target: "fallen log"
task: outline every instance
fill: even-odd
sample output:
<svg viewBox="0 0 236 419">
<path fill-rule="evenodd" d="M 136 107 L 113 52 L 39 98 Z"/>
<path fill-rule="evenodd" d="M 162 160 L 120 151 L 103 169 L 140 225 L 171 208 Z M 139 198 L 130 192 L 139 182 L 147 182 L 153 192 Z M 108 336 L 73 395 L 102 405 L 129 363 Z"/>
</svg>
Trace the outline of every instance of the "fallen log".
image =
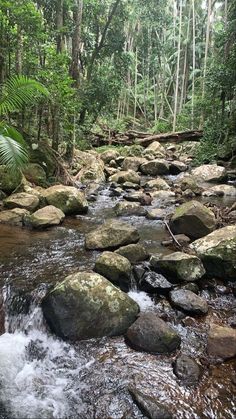
<svg viewBox="0 0 236 419">
<path fill-rule="evenodd" d="M 195 131 L 187 131 L 175 132 L 160 134 L 151 135 L 145 138 L 140 138 L 135 140 L 135 144 L 137 144 L 145 147 L 155 141 L 164 142 L 173 142 L 194 141 L 198 141 L 203 135 L 203 131 L 199 131 L 197 130 Z"/>
</svg>

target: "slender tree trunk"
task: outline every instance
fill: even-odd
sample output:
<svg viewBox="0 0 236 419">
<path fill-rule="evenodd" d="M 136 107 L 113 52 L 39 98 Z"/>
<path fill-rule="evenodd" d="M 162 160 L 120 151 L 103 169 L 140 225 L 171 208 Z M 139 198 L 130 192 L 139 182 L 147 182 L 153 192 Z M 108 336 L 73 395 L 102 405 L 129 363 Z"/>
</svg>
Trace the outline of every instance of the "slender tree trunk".
<svg viewBox="0 0 236 419">
<path fill-rule="evenodd" d="M 138 72 L 138 51 L 136 47 L 135 60 L 135 67 L 134 84 L 134 106 L 133 123 L 133 127 L 135 124 L 136 119 L 137 105 L 137 90 Z"/>
<path fill-rule="evenodd" d="M 56 14 L 56 21 L 57 39 L 57 53 L 61 53 L 64 51 L 65 47 L 65 45 L 64 36 L 62 32 L 63 28 L 64 22 L 63 16 L 64 0 L 57 0 L 56 5 L 57 3 Z"/>
<path fill-rule="evenodd" d="M 193 130 L 194 126 L 194 111 L 195 91 L 195 80 L 196 60 L 196 34 L 195 15 L 195 0 L 192 0 L 192 34 L 193 38 L 192 53 L 192 100 L 191 98 L 192 106 L 191 112 L 192 116 L 191 127 Z"/>
<path fill-rule="evenodd" d="M 22 65 L 23 47 L 23 40 L 21 27 L 18 24 L 17 26 L 17 44 L 16 51 L 15 64 L 16 72 L 18 75 L 22 73 Z"/>
<path fill-rule="evenodd" d="M 176 123 L 178 107 L 178 100 L 179 80 L 180 64 L 181 44 L 181 40 L 182 20 L 182 0 L 180 0 L 179 22 L 179 27 L 178 46 L 177 64 L 176 77 L 175 96 L 174 103 L 174 107 L 173 126 L 173 132 L 175 132 L 176 128 Z"/>
</svg>

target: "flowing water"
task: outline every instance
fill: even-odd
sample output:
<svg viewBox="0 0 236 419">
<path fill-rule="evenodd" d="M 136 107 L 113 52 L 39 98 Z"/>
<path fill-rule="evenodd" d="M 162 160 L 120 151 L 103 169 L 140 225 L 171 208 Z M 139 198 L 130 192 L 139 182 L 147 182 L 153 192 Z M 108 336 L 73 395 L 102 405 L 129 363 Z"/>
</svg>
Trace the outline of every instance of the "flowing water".
<svg viewBox="0 0 236 419">
<path fill-rule="evenodd" d="M 101 192 L 96 203 L 91 204 L 89 214 L 85 216 L 67 220 L 62 226 L 46 231 L 38 232 L 4 226 L 0 227 L 0 268 L 1 296 L 4 303 L 4 310 L 0 314 L 0 323 L 5 325 L 5 332 L 0 337 L 0 419 L 90 419 L 95 418 L 100 419 L 145 418 L 133 402 L 128 390 L 129 386 L 135 386 L 145 394 L 153 396 L 166 405 L 176 419 L 208 418 L 215 419 L 236 418 L 236 383 L 235 379 L 236 362 L 232 361 L 221 364 L 209 365 L 205 355 L 206 335 L 210 321 L 215 320 L 227 325 L 236 312 L 235 297 L 221 284 L 212 291 L 206 284 L 202 292 L 209 304 L 210 310 L 206 319 L 194 319 L 175 312 L 165 300 L 152 297 L 133 289 L 128 293 L 140 306 L 141 310 L 154 310 L 177 329 L 182 338 L 181 352 L 193 356 L 202 366 L 202 377 L 197 387 L 186 387 L 179 382 L 173 372 L 172 363 L 176 356 L 158 356 L 135 351 L 127 346 L 123 337 L 96 339 L 72 345 L 58 339 L 50 333 L 44 321 L 39 303 L 50 285 L 63 278 L 69 273 L 79 270 L 92 268 L 98 252 L 84 251 L 84 234 L 106 219 L 114 216 L 112 209 L 116 202 L 106 190 Z M 129 217 L 128 221 L 140 230 L 141 240 L 150 252 L 161 253 L 171 251 L 159 245 L 161 241 L 169 237 L 160 222 L 146 220 L 142 217 Z"/>
</svg>

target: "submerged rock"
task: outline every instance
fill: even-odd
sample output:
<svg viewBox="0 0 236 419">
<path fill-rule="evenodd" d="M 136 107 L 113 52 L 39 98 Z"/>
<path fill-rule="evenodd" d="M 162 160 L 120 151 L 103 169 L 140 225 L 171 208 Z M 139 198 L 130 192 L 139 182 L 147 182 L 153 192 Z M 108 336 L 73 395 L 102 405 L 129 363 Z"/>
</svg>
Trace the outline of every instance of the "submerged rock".
<svg viewBox="0 0 236 419">
<path fill-rule="evenodd" d="M 84 194 L 74 187 L 61 185 L 56 185 L 49 188 L 44 191 L 44 196 L 48 204 L 56 207 L 60 209 L 66 214 L 82 214 L 87 212 L 88 208 L 88 204 L 84 196 Z"/>
<path fill-rule="evenodd" d="M 16 193 L 11 195 L 7 198 L 4 201 L 4 206 L 7 208 L 11 209 L 16 208 L 20 208 L 25 209 L 29 211 L 33 211 L 38 207 L 39 203 L 39 198 L 35 195 L 23 192 L 19 192 L 21 193 Z"/>
<path fill-rule="evenodd" d="M 216 226 L 216 219 L 214 214 L 211 210 L 207 208 L 202 204 L 197 201 L 191 201 L 182 205 L 176 209 L 174 214 L 171 219 L 170 226 L 174 233 L 178 234 L 180 233 L 185 234 L 191 238 L 199 238 L 206 235 L 214 230 Z"/>
<path fill-rule="evenodd" d="M 199 366 L 196 362 L 196 361 L 186 355 L 181 355 L 175 360 L 174 365 L 174 372 L 179 379 L 186 385 L 194 385 L 198 383 L 200 376 L 200 370 Z"/>
<path fill-rule="evenodd" d="M 65 215 L 60 209 L 55 207 L 51 205 L 50 205 L 38 210 L 32 214 L 30 215 L 26 215 L 24 218 L 24 224 L 31 227 L 38 229 L 41 229 L 61 224 L 65 217 Z"/>
<path fill-rule="evenodd" d="M 207 301 L 203 298 L 197 295 L 191 291 L 183 289 L 178 289 L 180 290 L 174 290 L 170 292 L 170 299 L 173 305 L 180 309 L 184 310 L 185 311 L 190 314 L 196 315 L 201 314 L 206 314 L 208 311 L 208 306 Z"/>
<path fill-rule="evenodd" d="M 207 165 L 202 165 L 192 170 L 192 175 L 198 179 L 198 180 L 202 180 L 206 182 L 215 182 L 223 180 L 226 176 L 227 173 L 225 168 L 221 166 L 217 166 L 216 164 L 205 164 Z"/>
<path fill-rule="evenodd" d="M 181 340 L 180 336 L 167 324 L 159 317 L 155 313 L 151 312 L 146 312 L 140 314 L 139 318 L 130 326 L 126 334 L 128 341 L 135 349 L 153 353 L 157 353 L 162 354 L 169 353 L 174 351 L 180 346 Z"/>
<path fill-rule="evenodd" d="M 79 272 L 68 276 L 63 282 L 56 285 L 54 289 L 43 299 L 42 304 L 43 313 L 50 327 L 59 337 L 73 341 L 108 336 L 113 336 L 122 335 L 135 320 L 139 311 L 138 305 L 127 295 L 110 283 L 107 279 L 96 273 Z"/>
<path fill-rule="evenodd" d="M 134 264 L 145 260 L 148 259 L 149 255 L 145 248 L 142 245 L 138 244 L 129 244 L 129 245 L 121 247 L 117 250 L 114 252 L 126 258 L 127 258 L 130 262 Z"/>
<path fill-rule="evenodd" d="M 125 245 L 138 242 L 139 238 L 140 238 L 137 229 L 126 223 L 112 220 L 107 222 L 100 227 L 93 231 L 85 235 L 85 247 L 90 250 L 101 249 L 113 249 L 118 248 Z"/>
<path fill-rule="evenodd" d="M 145 416 L 146 417 L 150 419 L 172 419 L 172 415 L 162 403 L 157 400 L 153 397 L 146 395 L 132 386 L 129 386 L 129 391 L 134 401 L 138 406 L 142 412 Z"/>
<path fill-rule="evenodd" d="M 230 327 L 216 325 L 216 324 L 211 325 L 208 337 L 207 351 L 210 356 L 218 357 L 224 359 L 228 359 L 232 358 L 236 356 L 236 330 Z"/>
<path fill-rule="evenodd" d="M 161 257 L 153 255 L 151 258 L 150 262 L 153 267 L 161 272 L 165 275 L 169 276 L 176 281 L 176 280 L 190 282 L 200 279 L 205 273 L 204 267 L 201 261 L 198 257 L 181 252 L 175 252 Z"/>
<path fill-rule="evenodd" d="M 101 254 L 96 261 L 95 266 L 95 271 L 109 280 L 116 285 L 120 287 L 123 291 L 128 291 L 130 287 L 132 266 L 128 259 L 116 253 L 107 251 Z"/>
<path fill-rule="evenodd" d="M 236 226 L 235 225 L 231 226 L 228 226 L 215 231 L 205 237 L 204 237 L 193 242 L 190 247 L 196 252 L 198 256 L 202 261 L 206 270 L 207 274 L 211 276 L 215 276 L 219 278 L 227 279 L 236 280 Z"/>
</svg>

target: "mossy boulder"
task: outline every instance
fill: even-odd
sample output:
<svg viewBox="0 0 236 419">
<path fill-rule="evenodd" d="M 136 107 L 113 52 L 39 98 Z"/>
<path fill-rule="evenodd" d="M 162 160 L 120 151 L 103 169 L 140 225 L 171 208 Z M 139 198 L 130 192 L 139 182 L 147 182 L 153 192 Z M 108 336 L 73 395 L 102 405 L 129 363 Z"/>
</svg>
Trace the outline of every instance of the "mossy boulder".
<svg viewBox="0 0 236 419">
<path fill-rule="evenodd" d="M 137 157 L 126 157 L 122 164 L 122 168 L 124 171 L 131 170 L 135 171 L 136 172 L 138 171 L 141 165 L 142 164 L 146 162 L 146 160 L 145 158 Z"/>
<path fill-rule="evenodd" d="M 199 238 L 208 234 L 213 231 L 216 226 L 216 220 L 215 216 L 213 212 L 198 201 L 189 201 L 176 209 L 171 219 L 170 225 L 172 230 L 175 234 L 185 234 L 191 238 Z"/>
<path fill-rule="evenodd" d="M 112 160 L 114 160 L 119 157 L 119 152 L 115 150 L 107 150 L 102 153 L 101 154 L 100 156 L 104 163 L 107 164 Z"/>
<path fill-rule="evenodd" d="M 95 230 L 85 235 L 85 247 L 90 250 L 115 249 L 125 245 L 138 242 L 139 238 L 140 238 L 137 229 L 126 223 L 113 220 L 110 220 Z"/>
<path fill-rule="evenodd" d="M 132 170 L 128 170 L 126 171 L 120 171 L 113 175 L 109 177 L 109 182 L 114 182 L 120 184 L 127 182 L 130 182 L 136 184 L 140 184 L 141 177 L 134 171 Z"/>
<path fill-rule="evenodd" d="M 29 211 L 34 211 L 39 205 L 39 198 L 35 195 L 30 194 L 25 192 L 20 192 L 11 195 L 7 198 L 4 201 L 4 206 L 9 209 L 17 208 L 21 208 L 25 209 Z"/>
<path fill-rule="evenodd" d="M 15 171 L 10 170 L 5 166 L 1 165 L 0 168 L 0 190 L 1 190 L 7 194 L 9 194 L 13 192 L 21 183 L 22 179 L 22 175 L 19 171 L 15 170 Z"/>
<path fill-rule="evenodd" d="M 106 336 L 112 336 L 121 335 L 125 333 L 130 325 L 136 320 L 139 310 L 137 303 L 132 300 L 129 296 L 117 288 L 102 276 L 96 273 L 82 272 L 78 272 L 69 276 L 62 282 L 56 285 L 54 289 L 46 295 L 42 303 L 42 307 L 44 315 L 52 331 L 63 339 L 75 341 Z"/>
<path fill-rule="evenodd" d="M 47 183 L 46 173 L 43 167 L 36 163 L 29 163 L 28 165 L 24 167 L 23 172 L 24 175 L 27 180 L 33 184 L 44 187 Z"/>
<path fill-rule="evenodd" d="M 161 257 L 153 255 L 150 261 L 151 265 L 157 270 L 175 281 L 179 281 L 190 282 L 195 281 L 201 278 L 205 274 L 205 270 L 203 265 L 200 259 L 196 256 L 187 254 L 183 252 L 175 252 Z"/>
<path fill-rule="evenodd" d="M 227 172 L 225 168 L 221 166 L 219 166 L 215 164 L 205 164 L 207 165 L 202 165 L 192 170 L 192 174 L 199 182 L 199 180 L 207 182 L 215 182 L 224 180 L 226 178 Z"/>
<path fill-rule="evenodd" d="M 197 255 L 202 261 L 206 270 L 207 275 L 224 279 L 236 280 L 236 225 L 232 225 L 219 229 L 204 237 L 193 242 L 190 247 L 197 253 Z"/>
<path fill-rule="evenodd" d="M 88 208 L 88 204 L 85 198 L 84 194 L 79 191 L 75 187 L 60 185 L 55 185 L 45 190 L 43 194 L 48 204 L 56 207 L 60 209 L 63 213 L 67 215 L 72 214 L 82 214 L 87 212 Z"/>
<path fill-rule="evenodd" d="M 167 182 L 163 179 L 159 177 L 155 178 L 157 179 L 150 180 L 145 183 L 144 187 L 149 189 L 158 190 L 169 190 L 170 188 L 170 187 Z"/>
<path fill-rule="evenodd" d="M 145 208 L 142 207 L 139 203 L 135 202 L 127 202 L 123 201 L 125 202 L 118 202 L 114 208 L 114 210 L 117 216 L 133 216 L 131 215 L 138 216 L 145 216 L 147 212 Z"/>
<path fill-rule="evenodd" d="M 5 210 L 0 212 L 0 224 L 7 224 L 11 225 L 22 226 L 23 220 L 26 215 L 29 215 L 29 212 L 27 210 L 19 208 L 15 208 L 11 210 Z"/>
<path fill-rule="evenodd" d="M 169 164 L 166 160 L 162 159 L 155 159 L 141 165 L 140 170 L 143 174 L 144 174 L 152 176 L 165 175 L 169 173 Z"/>
<path fill-rule="evenodd" d="M 24 218 L 24 224 L 30 227 L 37 229 L 41 229 L 53 226 L 57 226 L 58 225 L 64 220 L 65 216 L 65 214 L 59 209 L 51 205 L 45 207 L 38 210 L 32 214 L 30 215 L 26 215 Z"/>
<path fill-rule="evenodd" d="M 95 271 L 109 280 L 123 290 L 128 291 L 130 287 L 131 279 L 131 273 L 132 269 L 131 264 L 128 259 L 120 255 L 113 252 L 106 251 L 101 254 L 96 261 L 95 266 Z"/>
<path fill-rule="evenodd" d="M 129 245 L 121 247 L 114 252 L 126 258 L 133 264 L 143 261 L 147 259 L 148 259 L 149 255 L 144 246 L 143 246 L 139 244 L 129 244 Z"/>
</svg>

